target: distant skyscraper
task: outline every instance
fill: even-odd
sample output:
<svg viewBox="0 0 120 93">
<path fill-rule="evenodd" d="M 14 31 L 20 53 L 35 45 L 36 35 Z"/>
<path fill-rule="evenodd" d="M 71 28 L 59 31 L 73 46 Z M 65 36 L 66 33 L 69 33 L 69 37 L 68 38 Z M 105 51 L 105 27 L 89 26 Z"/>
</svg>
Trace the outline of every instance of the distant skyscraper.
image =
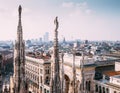
<svg viewBox="0 0 120 93">
<path fill-rule="evenodd" d="M 49 33 L 47 31 L 44 35 L 44 42 L 49 42 Z"/>
<path fill-rule="evenodd" d="M 85 40 L 85 44 L 88 44 L 89 41 L 87 40 Z"/>
<path fill-rule="evenodd" d="M 39 43 L 42 43 L 42 38 L 40 36 L 39 41 Z"/>
<path fill-rule="evenodd" d="M 63 41 L 63 43 L 66 43 L 66 40 L 64 36 Z"/>
</svg>

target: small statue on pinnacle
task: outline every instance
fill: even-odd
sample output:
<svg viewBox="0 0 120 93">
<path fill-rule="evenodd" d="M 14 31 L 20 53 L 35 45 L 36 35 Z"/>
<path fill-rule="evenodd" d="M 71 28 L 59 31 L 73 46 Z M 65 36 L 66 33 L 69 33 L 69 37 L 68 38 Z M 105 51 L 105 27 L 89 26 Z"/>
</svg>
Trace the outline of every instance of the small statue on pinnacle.
<svg viewBox="0 0 120 93">
<path fill-rule="evenodd" d="M 59 26 L 58 19 L 58 18 L 57 16 L 54 21 L 54 23 L 56 26 L 55 30 L 56 32 Z"/>
<path fill-rule="evenodd" d="M 22 8 L 20 4 L 18 10 L 19 13 L 20 18 L 21 16 Z"/>
</svg>

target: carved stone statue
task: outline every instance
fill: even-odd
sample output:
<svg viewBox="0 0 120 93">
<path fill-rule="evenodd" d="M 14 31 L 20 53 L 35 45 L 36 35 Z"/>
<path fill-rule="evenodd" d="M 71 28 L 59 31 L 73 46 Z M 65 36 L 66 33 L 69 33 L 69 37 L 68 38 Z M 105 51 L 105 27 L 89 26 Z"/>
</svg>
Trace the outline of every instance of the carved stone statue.
<svg viewBox="0 0 120 93">
<path fill-rule="evenodd" d="M 18 9 L 19 15 L 20 18 L 21 16 L 22 9 L 21 4 Z"/>
<path fill-rule="evenodd" d="M 54 23 L 56 26 L 55 30 L 56 32 L 59 26 L 58 19 L 58 18 L 57 16 L 54 21 Z"/>
</svg>

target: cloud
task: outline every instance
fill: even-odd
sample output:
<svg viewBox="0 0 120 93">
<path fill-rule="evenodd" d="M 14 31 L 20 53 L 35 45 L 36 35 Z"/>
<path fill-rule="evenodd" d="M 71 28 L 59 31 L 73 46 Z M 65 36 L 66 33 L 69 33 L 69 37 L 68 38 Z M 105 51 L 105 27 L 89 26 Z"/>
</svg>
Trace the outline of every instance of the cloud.
<svg viewBox="0 0 120 93">
<path fill-rule="evenodd" d="M 88 8 L 88 6 L 87 2 L 84 2 L 80 3 L 76 3 L 75 6 L 79 8 L 84 8 L 82 9 L 87 8 Z"/>
<path fill-rule="evenodd" d="M 91 9 L 89 7 L 87 3 L 87 2 L 76 3 L 72 2 L 63 2 L 62 5 L 63 8 L 67 10 L 67 9 L 71 9 L 72 10 L 72 14 L 71 12 L 70 16 L 76 14 L 74 15 L 83 13 L 87 14 L 91 14 L 95 12 Z"/>
<path fill-rule="evenodd" d="M 7 11 L 8 9 L 0 7 L 0 12 L 2 13 Z"/>
<path fill-rule="evenodd" d="M 74 3 L 72 2 L 63 2 L 62 5 L 62 7 L 69 8 L 70 8 L 74 7 Z"/>
<path fill-rule="evenodd" d="M 62 5 L 62 7 L 67 8 L 87 8 L 88 6 L 87 2 L 78 3 L 72 2 L 63 2 Z"/>
<path fill-rule="evenodd" d="M 0 7 L 0 16 L 6 16 L 4 15 L 8 14 L 9 11 L 8 10 L 6 7 Z"/>
<path fill-rule="evenodd" d="M 61 0 L 58 5 L 58 3 L 57 3 L 59 0 L 53 3 L 52 1 L 44 0 L 41 1 L 37 0 L 15 0 L 11 1 L 7 0 L 2 0 L 0 3 L 0 17 L 1 21 L 0 22 L 1 28 L 0 28 L 3 33 L 0 37 L 0 39 L 7 39 L 12 38 L 16 36 L 16 28 L 18 24 L 18 5 L 21 4 L 22 4 L 23 7 L 22 20 L 23 31 L 25 39 L 28 38 L 38 38 L 43 36 L 44 32 L 48 31 L 50 33 L 50 37 L 53 38 L 55 25 L 53 23 L 54 19 L 56 15 L 59 16 L 59 36 L 65 36 L 67 40 L 78 38 L 79 39 L 101 40 L 105 39 L 109 40 L 114 39 L 119 39 L 120 29 L 120 25 L 119 27 L 120 21 L 117 19 L 120 18 L 120 17 L 116 17 L 112 15 L 111 16 L 114 19 L 109 18 L 110 16 L 104 17 L 104 15 L 101 15 L 95 14 L 98 13 L 97 8 L 96 11 L 92 9 L 86 1 L 87 0 L 82 0 L 84 2 L 81 2 L 81 0 L 78 1 L 80 3 L 77 3 L 73 0 L 69 2 L 61 2 L 66 0 Z M 75 38 L 70 38 L 73 37 Z"/>
<path fill-rule="evenodd" d="M 90 9 L 86 9 L 85 13 L 90 14 L 94 12 Z"/>
<path fill-rule="evenodd" d="M 62 25 L 60 30 L 64 32 L 65 36 L 66 37 L 70 39 L 69 36 L 74 37 L 80 39 L 98 40 L 114 40 L 120 37 L 118 36 L 117 32 L 118 33 L 117 31 L 119 31 L 120 27 L 116 25 L 112 25 L 115 24 L 120 24 L 120 22 L 115 20 L 119 20 L 118 19 L 112 16 L 113 19 L 109 18 L 111 17 L 106 17 L 101 15 L 97 15 L 95 11 L 90 8 L 87 2 L 78 3 L 72 2 L 69 3 L 70 2 L 65 2 L 63 3 L 67 6 L 67 3 L 69 4 L 68 5 L 70 6 L 71 3 L 71 7 L 66 7 L 62 7 L 65 8 L 62 10 L 66 11 L 66 14 L 63 19 L 61 23 L 63 23 L 60 25 Z M 71 33 L 71 35 L 69 34 L 67 33 Z M 69 8 L 69 12 L 68 10 Z M 113 37 L 115 38 L 112 38 Z"/>
</svg>

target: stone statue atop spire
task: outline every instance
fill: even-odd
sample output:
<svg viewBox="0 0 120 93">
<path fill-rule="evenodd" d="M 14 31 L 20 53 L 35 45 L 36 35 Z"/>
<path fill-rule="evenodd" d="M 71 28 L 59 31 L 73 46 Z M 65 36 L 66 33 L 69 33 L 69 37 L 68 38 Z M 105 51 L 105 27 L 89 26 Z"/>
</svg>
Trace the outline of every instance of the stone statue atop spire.
<svg viewBox="0 0 120 93">
<path fill-rule="evenodd" d="M 56 26 L 55 30 L 56 32 L 59 26 L 58 19 L 58 18 L 57 16 L 54 21 L 54 23 Z"/>
<path fill-rule="evenodd" d="M 18 9 L 19 15 L 19 17 L 21 17 L 22 9 L 21 5 L 20 4 Z"/>
<path fill-rule="evenodd" d="M 19 18 L 18 25 L 19 26 L 18 29 L 21 29 L 21 30 L 18 31 L 21 32 L 22 32 L 22 26 L 21 28 L 22 24 L 21 26 L 21 17 L 22 9 L 21 5 L 19 5 L 18 10 L 18 14 Z"/>
</svg>

